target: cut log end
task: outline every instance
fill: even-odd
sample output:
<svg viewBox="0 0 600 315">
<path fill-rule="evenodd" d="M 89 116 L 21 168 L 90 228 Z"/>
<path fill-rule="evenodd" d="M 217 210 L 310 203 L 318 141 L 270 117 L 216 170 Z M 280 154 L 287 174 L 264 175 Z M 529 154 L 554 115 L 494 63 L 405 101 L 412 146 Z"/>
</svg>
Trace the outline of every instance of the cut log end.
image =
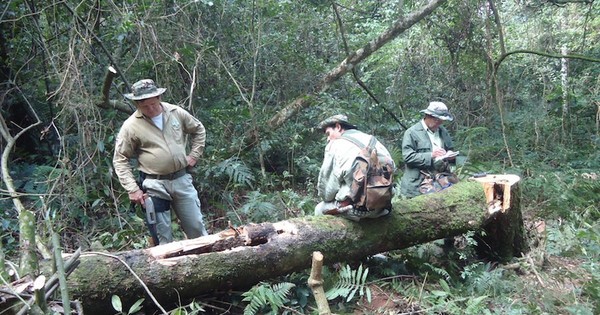
<svg viewBox="0 0 600 315">
<path fill-rule="evenodd" d="M 469 179 L 482 183 L 484 187 L 484 191 L 488 205 L 488 213 L 491 215 L 498 212 L 502 212 L 503 213 L 509 210 L 511 205 L 511 195 L 512 187 L 520 181 L 520 176 L 509 174 L 498 175 L 493 174 L 480 177 L 473 177 Z"/>
<path fill-rule="evenodd" d="M 482 183 L 488 208 L 488 217 L 484 226 L 486 236 L 482 236 L 483 241 L 478 248 L 478 252 L 483 255 L 499 261 L 507 261 L 520 254 L 521 250 L 528 248 L 523 233 L 523 226 L 522 215 L 520 209 L 520 189 L 518 184 L 520 177 L 516 175 L 489 175 L 481 177 L 472 178 L 472 180 Z"/>
</svg>

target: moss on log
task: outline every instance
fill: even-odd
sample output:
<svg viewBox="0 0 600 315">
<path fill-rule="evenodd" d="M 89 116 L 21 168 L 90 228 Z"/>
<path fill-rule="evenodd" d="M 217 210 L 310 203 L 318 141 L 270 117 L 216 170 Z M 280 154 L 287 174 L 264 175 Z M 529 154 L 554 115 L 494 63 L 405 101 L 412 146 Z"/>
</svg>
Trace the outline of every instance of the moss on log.
<svg viewBox="0 0 600 315">
<path fill-rule="evenodd" d="M 483 184 L 475 181 L 464 181 L 442 192 L 406 200 L 395 200 L 392 214 L 382 218 L 358 222 L 331 216 L 311 216 L 273 223 L 252 224 L 200 238 L 167 244 L 147 249 L 116 253 L 111 257 L 92 253 L 82 254 L 80 267 L 67 279 L 73 296 L 82 301 L 87 314 L 100 314 L 110 307 L 110 299 L 113 294 L 119 295 L 125 305 L 130 305 L 143 296 L 149 301 L 145 289 L 125 265 L 129 266 L 145 284 L 154 297 L 163 305 L 211 292 L 234 289 L 245 289 L 263 280 L 310 268 L 312 253 L 317 250 L 325 255 L 325 264 L 356 259 L 382 252 L 403 248 L 483 228 L 491 222 L 496 222 L 496 228 L 516 223 L 510 221 L 516 217 L 520 218 L 520 209 L 512 208 L 505 212 L 490 212 Z M 502 249 L 498 256 L 507 255 L 511 257 L 515 252 Z M 520 238 L 518 234 L 511 234 L 514 241 Z M 508 214 L 512 211 L 519 212 L 518 216 Z"/>
</svg>

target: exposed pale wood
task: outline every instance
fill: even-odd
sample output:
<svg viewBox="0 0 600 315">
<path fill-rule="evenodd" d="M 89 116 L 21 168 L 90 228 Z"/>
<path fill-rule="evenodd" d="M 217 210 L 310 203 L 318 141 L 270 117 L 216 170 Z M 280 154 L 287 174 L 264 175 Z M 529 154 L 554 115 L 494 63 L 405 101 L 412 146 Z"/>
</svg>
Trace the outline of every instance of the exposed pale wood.
<svg viewBox="0 0 600 315">
<path fill-rule="evenodd" d="M 490 216 L 483 228 L 485 232 L 481 237 L 478 247 L 479 254 L 495 260 L 506 261 L 510 257 L 517 256 L 528 250 L 528 245 L 524 236 L 524 230 L 522 216 L 520 209 L 520 187 L 518 184 L 520 177 L 516 175 L 487 175 L 487 176 L 473 179 L 483 184 L 487 203 L 488 203 L 488 213 Z"/>
<path fill-rule="evenodd" d="M 322 270 L 324 257 L 321 252 L 315 251 L 317 252 L 313 252 L 312 259 L 312 264 L 310 276 L 308 280 L 308 284 L 312 291 L 317 305 L 318 310 L 320 315 L 327 315 L 332 314 L 324 291 L 323 284 Z"/>
<path fill-rule="evenodd" d="M 118 74 L 117 70 L 112 66 L 108 66 L 106 74 L 104 81 L 103 80 L 102 92 L 100 100 L 96 102 L 96 106 L 105 109 L 114 109 L 123 112 L 127 114 L 132 114 L 136 109 L 129 103 L 117 100 L 110 100 L 110 89 L 112 85 L 113 80 Z"/>
<path fill-rule="evenodd" d="M 502 175 L 487 175 L 483 177 L 474 178 L 472 179 L 483 184 L 486 198 L 488 204 L 493 202 L 499 196 L 495 191 L 495 187 L 500 186 L 502 190 L 501 211 L 506 212 L 510 208 L 511 204 L 511 193 L 512 195 L 511 187 L 516 184 L 520 181 L 520 177 L 516 175 L 508 174 Z"/>
</svg>

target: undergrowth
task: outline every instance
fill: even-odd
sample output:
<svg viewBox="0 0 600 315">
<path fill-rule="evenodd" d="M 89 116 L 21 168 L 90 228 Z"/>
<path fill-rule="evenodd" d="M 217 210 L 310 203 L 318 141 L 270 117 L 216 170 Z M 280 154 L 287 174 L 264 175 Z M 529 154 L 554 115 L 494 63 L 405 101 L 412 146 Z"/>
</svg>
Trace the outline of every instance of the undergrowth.
<svg viewBox="0 0 600 315">
<path fill-rule="evenodd" d="M 518 173 L 522 178 L 522 209 L 528 239 L 531 246 L 530 251 L 502 266 L 476 257 L 474 233 L 468 233 L 454 239 L 454 247 L 448 248 L 442 240 L 387 253 L 384 259 L 367 258 L 357 262 L 344 262 L 334 266 L 326 266 L 323 274 L 332 311 L 338 314 L 360 313 L 471 314 L 600 314 L 600 223 L 600 176 L 591 169 L 579 169 L 530 166 Z M 313 183 L 308 181 L 304 190 L 293 187 L 285 176 L 279 179 L 258 177 L 240 159 L 231 159 L 209 165 L 201 170 L 210 182 L 218 182 L 220 187 L 204 188 L 210 192 L 203 196 L 209 199 L 207 217 L 214 229 L 219 229 L 218 221 L 240 226 L 252 222 L 277 221 L 311 214 L 314 208 Z M 170 314 L 221 314 L 224 308 L 233 314 L 316 314 L 314 298 L 307 284 L 308 270 L 258 284 L 246 292 L 232 293 L 223 298 L 199 299 L 190 303 L 183 303 Z M 139 236 L 146 234 L 140 212 L 123 207 L 105 218 L 97 228 L 95 236 L 88 241 L 92 250 L 121 250 L 147 247 L 147 241 Z M 16 214 L 6 212 L 1 221 L 3 228 L 3 250 L 9 253 L 17 251 Z M 491 163 L 468 163 L 456 169 L 462 178 L 481 172 L 512 172 L 493 168 Z M 101 198 L 81 199 L 89 214 L 98 214 Z M 380 289 L 389 295 L 388 303 L 383 303 L 375 297 Z M 77 212 L 63 215 L 82 219 L 84 214 Z M 173 225 L 175 235 L 183 237 L 177 223 Z M 360 307 L 381 303 L 367 312 Z M 121 227 L 116 233 L 109 230 L 110 225 Z M 70 231 L 66 226 L 63 235 Z M 115 311 L 125 312 L 124 308 Z"/>
<path fill-rule="evenodd" d="M 447 249 L 442 240 L 387 253 L 385 259 L 367 259 L 357 266 L 356 262 L 343 265 L 338 272 L 325 272 L 326 280 L 331 288 L 346 288 L 328 296 L 333 312 L 340 314 L 362 312 L 358 306 L 371 303 L 371 287 L 375 285 L 406 302 L 406 314 L 440 314 L 600 314 L 600 306 L 600 225 L 597 221 L 600 214 L 599 200 L 600 182 L 592 173 L 571 171 L 564 174 L 553 173 L 543 174 L 524 179 L 523 186 L 533 198 L 524 200 L 523 207 L 530 251 L 504 265 L 478 259 L 474 250 L 475 241 L 472 233 L 455 238 L 454 247 Z M 372 314 L 390 314 L 403 313 L 389 305 Z M 299 282 L 294 288 L 307 287 Z M 546 200 L 540 207 L 537 200 Z M 281 300 L 281 307 L 290 301 Z"/>
</svg>

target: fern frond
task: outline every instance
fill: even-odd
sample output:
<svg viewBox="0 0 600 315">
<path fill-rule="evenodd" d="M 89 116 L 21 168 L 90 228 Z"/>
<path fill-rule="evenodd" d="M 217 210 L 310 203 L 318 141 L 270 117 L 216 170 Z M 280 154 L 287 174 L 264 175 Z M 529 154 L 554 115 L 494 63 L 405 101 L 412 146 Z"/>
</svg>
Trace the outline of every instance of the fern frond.
<svg viewBox="0 0 600 315">
<path fill-rule="evenodd" d="M 224 175 L 226 175 L 233 184 L 238 185 L 244 185 L 249 187 L 253 186 L 255 179 L 251 169 L 242 161 L 237 157 L 235 156 L 222 161 L 210 170 L 209 171 L 213 173 L 217 177 Z"/>
<path fill-rule="evenodd" d="M 424 266 L 428 267 L 433 272 L 438 275 L 443 277 L 444 279 L 448 280 L 452 277 L 450 275 L 445 269 L 434 266 L 428 263 L 424 263 Z"/>
<path fill-rule="evenodd" d="M 331 289 L 326 292 L 326 296 L 329 301 L 339 297 L 344 297 L 346 302 L 349 302 L 356 296 L 357 292 L 359 296 L 366 296 L 368 301 L 371 302 L 371 295 L 370 288 L 366 284 L 368 273 L 368 268 L 363 268 L 362 263 L 357 270 L 352 270 L 350 266 L 346 265 L 339 271 L 338 276 L 339 277 L 338 281 Z"/>
<path fill-rule="evenodd" d="M 244 301 L 249 303 L 244 310 L 244 315 L 254 315 L 268 306 L 272 310 L 268 313 L 274 314 L 278 314 L 279 308 L 286 304 L 287 299 L 286 298 L 292 288 L 295 287 L 295 284 L 287 282 L 279 283 L 274 285 L 270 285 L 266 283 L 260 283 L 248 291 L 243 293 Z"/>
<path fill-rule="evenodd" d="M 271 197 L 264 194 L 259 191 L 251 191 L 246 194 L 247 200 L 241 208 L 240 210 L 245 214 L 248 215 L 249 219 L 255 222 L 262 222 L 267 221 L 271 219 L 277 218 L 277 214 L 279 210 L 276 205 L 267 200 Z"/>
</svg>

